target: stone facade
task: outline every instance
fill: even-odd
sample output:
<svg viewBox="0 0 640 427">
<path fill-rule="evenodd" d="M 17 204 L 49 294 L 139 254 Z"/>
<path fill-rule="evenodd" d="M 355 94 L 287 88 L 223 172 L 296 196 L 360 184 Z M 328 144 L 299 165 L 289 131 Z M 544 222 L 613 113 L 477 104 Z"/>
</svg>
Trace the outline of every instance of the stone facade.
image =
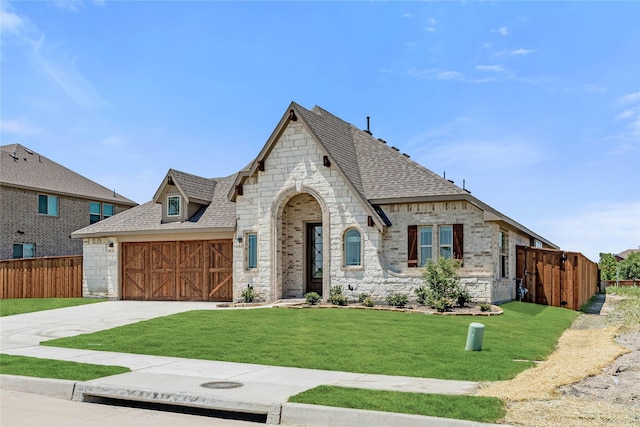
<svg viewBox="0 0 640 427">
<path fill-rule="evenodd" d="M 13 244 L 26 243 L 35 244 L 35 257 L 77 255 L 83 254 L 82 241 L 70 237 L 71 233 L 90 224 L 89 211 L 89 199 L 60 195 L 53 193 L 40 193 L 35 191 L 6 186 L 0 186 L 0 193 L 0 251 L 0 259 L 13 259 Z M 53 216 L 38 214 L 38 204 L 39 194 L 56 195 L 58 199 L 58 216 Z M 130 206 L 113 204 L 116 214 L 125 210 Z"/>
<path fill-rule="evenodd" d="M 119 269 L 118 265 L 119 253 L 119 244 L 115 238 L 92 238 L 83 240 L 84 253 L 83 260 L 83 296 L 96 296 L 118 298 L 120 293 L 119 290 Z"/>
<path fill-rule="evenodd" d="M 263 300 L 275 300 L 293 297 L 302 298 L 306 292 L 305 224 L 319 222 L 323 228 L 323 276 L 322 295 L 327 298 L 330 287 L 340 285 L 349 297 L 355 298 L 360 293 L 367 293 L 377 300 L 384 300 L 389 293 L 400 292 L 414 297 L 413 290 L 423 284 L 421 267 L 407 267 L 407 227 L 411 225 L 439 227 L 443 225 L 462 224 L 464 232 L 464 262 L 461 271 L 462 280 L 476 300 L 493 302 L 509 300 L 515 298 L 515 244 L 528 244 L 528 237 L 509 229 L 502 229 L 498 223 L 485 220 L 483 210 L 467 201 L 391 204 L 381 206 L 392 225 L 385 230 L 368 225 L 368 213 L 352 187 L 337 169 L 324 166 L 322 150 L 301 123 L 290 122 L 264 161 L 264 169 L 245 181 L 242 195 L 237 198 L 237 235 L 243 236 L 250 232 L 258 235 L 258 268 L 246 270 L 247 244 L 239 244 L 234 249 L 234 295 L 238 297 L 247 284 L 251 284 Z M 350 228 L 356 228 L 362 235 L 362 261 L 359 267 L 346 267 L 344 260 L 344 234 Z M 500 278 L 500 258 L 498 243 L 500 230 L 508 236 L 508 276 Z M 434 231 L 434 257 L 437 257 L 438 233 Z"/>
</svg>

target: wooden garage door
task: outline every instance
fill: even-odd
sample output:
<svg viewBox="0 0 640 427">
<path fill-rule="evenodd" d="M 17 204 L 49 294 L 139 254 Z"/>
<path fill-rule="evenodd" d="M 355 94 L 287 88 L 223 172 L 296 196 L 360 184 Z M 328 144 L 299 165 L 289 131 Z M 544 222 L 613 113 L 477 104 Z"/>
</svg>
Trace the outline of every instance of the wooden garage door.
<svg viewBox="0 0 640 427">
<path fill-rule="evenodd" d="M 213 240 L 211 241 L 148 242 L 122 243 L 122 298 L 138 300 L 232 301 L 232 240 Z"/>
</svg>

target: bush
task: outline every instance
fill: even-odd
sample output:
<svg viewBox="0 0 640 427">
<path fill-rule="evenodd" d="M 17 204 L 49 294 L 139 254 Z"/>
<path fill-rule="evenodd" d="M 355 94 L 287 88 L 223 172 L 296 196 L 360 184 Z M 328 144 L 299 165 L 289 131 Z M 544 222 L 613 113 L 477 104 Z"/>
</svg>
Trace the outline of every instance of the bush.
<svg viewBox="0 0 640 427">
<path fill-rule="evenodd" d="M 305 295 L 306 303 L 309 305 L 316 305 L 321 299 L 320 295 L 318 293 L 314 292 L 310 292 L 306 294 Z"/>
<path fill-rule="evenodd" d="M 342 286 L 335 286 L 330 289 L 329 301 L 334 305 L 343 306 L 349 305 L 348 304 L 348 300 L 346 296 L 342 294 Z"/>
<path fill-rule="evenodd" d="M 243 299 L 245 303 L 249 303 L 253 302 L 256 297 L 256 294 L 254 290 L 252 285 L 247 285 L 247 288 L 242 291 L 241 296 Z"/>
<path fill-rule="evenodd" d="M 402 294 L 398 293 L 394 293 L 387 296 L 386 300 L 389 305 L 395 307 L 402 308 L 407 304 L 408 300 L 408 299 L 407 295 Z"/>
<path fill-rule="evenodd" d="M 373 300 L 368 296 L 367 296 L 360 302 L 366 307 L 373 307 L 375 304 Z"/>
<path fill-rule="evenodd" d="M 481 303 L 479 306 L 481 311 L 484 312 L 491 311 L 491 305 L 487 303 Z"/>
<path fill-rule="evenodd" d="M 460 265 L 457 260 L 444 258 L 439 258 L 437 262 L 430 261 L 424 268 L 423 273 L 424 286 L 416 288 L 415 292 L 418 296 L 418 302 L 425 305 L 431 306 L 440 312 L 447 311 L 456 304 L 462 307 L 471 299 L 470 295 L 464 286 L 460 282 L 458 271 Z"/>
<path fill-rule="evenodd" d="M 360 293 L 358 297 L 358 302 L 361 304 L 363 304 L 365 299 L 369 298 L 370 300 L 370 295 L 366 293 Z"/>
</svg>

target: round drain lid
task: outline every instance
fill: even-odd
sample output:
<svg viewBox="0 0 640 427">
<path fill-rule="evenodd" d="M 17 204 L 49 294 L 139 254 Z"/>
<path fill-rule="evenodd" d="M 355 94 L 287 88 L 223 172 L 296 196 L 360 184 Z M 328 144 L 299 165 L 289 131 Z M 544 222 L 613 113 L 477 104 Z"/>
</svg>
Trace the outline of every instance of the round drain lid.
<svg viewBox="0 0 640 427">
<path fill-rule="evenodd" d="M 215 381 L 213 382 L 209 382 L 201 384 L 200 386 L 205 388 L 212 389 L 229 389 L 242 387 L 244 384 L 238 382 L 222 381 Z"/>
</svg>

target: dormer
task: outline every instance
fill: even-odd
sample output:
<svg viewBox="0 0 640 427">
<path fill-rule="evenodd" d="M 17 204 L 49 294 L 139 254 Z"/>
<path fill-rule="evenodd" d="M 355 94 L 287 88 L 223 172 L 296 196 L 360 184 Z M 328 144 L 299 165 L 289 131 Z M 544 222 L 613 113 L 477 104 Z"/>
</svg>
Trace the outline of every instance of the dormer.
<svg viewBox="0 0 640 427">
<path fill-rule="evenodd" d="M 175 222 L 183 222 L 193 220 L 197 213 L 210 204 L 216 184 L 214 180 L 200 177 L 171 169 L 170 168 L 161 185 L 154 196 L 153 201 L 162 205 L 162 223 Z"/>
</svg>

